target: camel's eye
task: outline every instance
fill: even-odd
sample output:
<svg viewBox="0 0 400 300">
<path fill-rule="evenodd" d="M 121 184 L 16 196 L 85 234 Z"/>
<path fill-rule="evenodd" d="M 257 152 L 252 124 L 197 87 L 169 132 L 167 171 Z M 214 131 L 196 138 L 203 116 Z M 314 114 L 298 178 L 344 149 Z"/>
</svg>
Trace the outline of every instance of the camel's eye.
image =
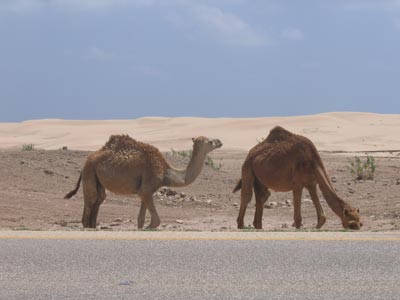
<svg viewBox="0 0 400 300">
<path fill-rule="evenodd" d="M 212 141 L 208 141 L 208 144 L 211 145 L 214 143 Z"/>
</svg>

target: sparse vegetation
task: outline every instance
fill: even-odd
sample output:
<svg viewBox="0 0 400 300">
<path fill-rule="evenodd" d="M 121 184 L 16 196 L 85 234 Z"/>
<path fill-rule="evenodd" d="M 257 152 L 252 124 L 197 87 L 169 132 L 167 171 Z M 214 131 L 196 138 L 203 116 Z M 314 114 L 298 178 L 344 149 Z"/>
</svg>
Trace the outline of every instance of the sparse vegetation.
<svg viewBox="0 0 400 300">
<path fill-rule="evenodd" d="M 207 165 L 211 167 L 213 169 L 219 171 L 222 167 L 222 158 L 219 163 L 220 164 L 215 163 L 213 159 L 209 156 L 207 156 L 205 161 L 205 165 Z M 191 158 L 192 154 L 192 150 L 180 151 L 176 151 L 175 149 L 171 148 L 171 152 L 173 156 L 180 156 L 186 158 Z"/>
<path fill-rule="evenodd" d="M 23 145 L 22 146 L 22 150 L 25 151 L 30 151 L 34 150 L 34 144 L 25 144 Z"/>
<path fill-rule="evenodd" d="M 259 139 L 256 139 L 256 140 L 259 145 L 261 143 L 266 139 L 263 137 Z"/>
<path fill-rule="evenodd" d="M 172 155 L 176 156 L 180 156 L 186 158 L 186 157 L 190 158 L 192 155 L 192 150 L 189 150 L 177 151 L 172 148 L 171 147 L 171 151 Z"/>
<path fill-rule="evenodd" d="M 367 155 L 366 160 L 364 163 L 359 156 L 355 156 L 354 161 L 350 161 L 350 170 L 352 174 L 356 176 L 356 178 L 360 180 L 363 179 L 370 179 L 370 180 L 374 179 L 376 168 L 375 158 L 372 156 Z"/>
<path fill-rule="evenodd" d="M 217 165 L 211 157 L 207 156 L 206 159 L 205 164 L 209 166 L 213 169 L 219 171 L 222 167 L 222 158 L 220 161 L 218 165 Z"/>
</svg>

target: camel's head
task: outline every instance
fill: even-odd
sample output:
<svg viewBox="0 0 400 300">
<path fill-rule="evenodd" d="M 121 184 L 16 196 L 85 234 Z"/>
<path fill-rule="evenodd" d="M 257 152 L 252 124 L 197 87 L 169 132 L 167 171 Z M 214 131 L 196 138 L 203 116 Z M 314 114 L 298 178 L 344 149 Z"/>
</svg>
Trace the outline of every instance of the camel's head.
<svg viewBox="0 0 400 300">
<path fill-rule="evenodd" d="M 344 228 L 354 230 L 360 230 L 363 224 L 360 220 L 359 213 L 359 209 L 355 209 L 351 207 L 345 207 L 343 211 L 343 215 L 342 224 Z"/>
<path fill-rule="evenodd" d="M 202 136 L 195 138 L 192 139 L 194 144 L 193 147 L 195 149 L 201 150 L 205 152 L 206 153 L 208 153 L 214 150 L 215 149 L 222 147 L 223 144 L 222 143 L 219 139 L 210 139 L 206 137 Z"/>
</svg>

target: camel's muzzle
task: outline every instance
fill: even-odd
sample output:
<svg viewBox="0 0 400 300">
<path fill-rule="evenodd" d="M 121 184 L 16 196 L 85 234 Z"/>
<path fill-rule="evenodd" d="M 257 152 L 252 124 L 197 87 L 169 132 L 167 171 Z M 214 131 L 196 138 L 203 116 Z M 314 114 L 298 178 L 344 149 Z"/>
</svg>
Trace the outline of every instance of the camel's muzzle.
<svg viewBox="0 0 400 300">
<path fill-rule="evenodd" d="M 222 147 L 223 144 L 222 143 L 219 139 L 215 139 L 214 138 L 213 143 L 215 147 L 215 148 L 219 148 Z"/>
</svg>

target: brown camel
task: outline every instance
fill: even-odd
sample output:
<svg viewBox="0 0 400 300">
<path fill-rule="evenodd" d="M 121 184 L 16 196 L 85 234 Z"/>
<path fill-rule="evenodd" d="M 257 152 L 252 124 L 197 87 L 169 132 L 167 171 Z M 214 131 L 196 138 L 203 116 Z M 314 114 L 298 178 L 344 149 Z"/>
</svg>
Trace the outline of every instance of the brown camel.
<svg viewBox="0 0 400 300">
<path fill-rule="evenodd" d="M 201 136 L 193 139 L 193 150 L 191 159 L 186 169 L 180 170 L 171 166 L 158 149 L 151 145 L 134 140 L 127 135 L 111 135 L 108 142 L 100 149 L 89 155 L 82 170 L 75 189 L 65 195 L 66 200 L 77 193 L 82 179 L 84 199 L 84 207 L 82 221 L 84 227 L 95 228 L 99 207 L 106 197 L 105 189 L 117 194 L 138 194 L 142 201 L 137 221 L 139 230 L 144 227 L 146 208 L 150 211 L 151 217 L 150 228 L 155 228 L 159 226 L 160 220 L 153 202 L 153 193 L 162 186 L 179 187 L 188 185 L 194 181 L 201 172 L 207 154 L 223 145 L 219 139 L 212 140 Z"/>
<path fill-rule="evenodd" d="M 324 225 L 326 218 L 318 197 L 316 187 L 317 183 L 331 209 L 341 218 L 343 227 L 357 230 L 361 228 L 362 224 L 359 219 L 358 210 L 356 210 L 338 196 L 335 191 L 325 169 L 322 161 L 314 144 L 306 137 L 294 134 L 278 126 L 271 130 L 267 138 L 250 150 L 242 166 L 242 177 L 234 189 L 233 193 L 241 189 L 241 201 L 237 224 L 239 229 L 243 228 L 245 211 L 254 191 L 256 200 L 256 210 L 253 224 L 256 229 L 262 229 L 262 217 L 264 204 L 270 195 L 269 189 L 281 192 L 293 191 L 294 219 L 294 225 L 297 229 L 302 226 L 301 207 L 301 197 L 303 188 L 307 189 L 316 209 L 318 220 L 316 228 L 320 228 Z"/>
</svg>

